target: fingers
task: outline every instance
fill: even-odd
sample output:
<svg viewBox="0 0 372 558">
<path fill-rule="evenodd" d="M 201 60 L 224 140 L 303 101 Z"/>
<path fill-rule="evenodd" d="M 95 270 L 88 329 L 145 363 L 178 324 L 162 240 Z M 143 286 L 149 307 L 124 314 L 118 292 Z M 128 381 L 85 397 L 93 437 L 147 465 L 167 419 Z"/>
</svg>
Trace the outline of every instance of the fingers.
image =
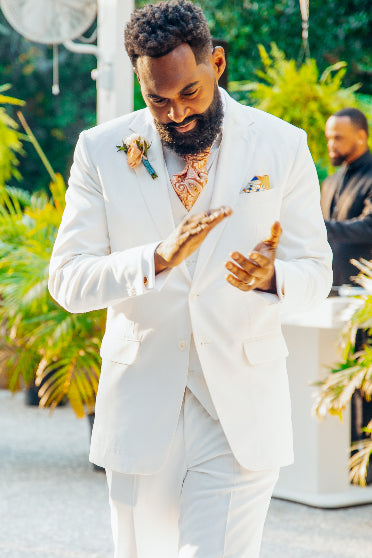
<svg viewBox="0 0 372 558">
<path fill-rule="evenodd" d="M 221 217 L 224 218 L 232 214 L 232 209 L 228 206 L 221 206 L 221 207 L 209 210 L 199 215 L 203 215 L 207 220 L 210 219 L 214 220 L 213 219 Z"/>
<path fill-rule="evenodd" d="M 265 266 L 262 267 L 249 259 L 245 258 L 242 254 L 235 252 L 231 255 L 232 261 L 228 261 L 225 265 L 226 269 L 231 272 L 226 278 L 229 283 L 238 288 L 244 291 L 251 290 L 258 287 L 266 276 L 267 272 Z"/>
<path fill-rule="evenodd" d="M 227 206 L 222 206 L 219 208 L 210 210 L 200 213 L 194 215 L 186 219 L 184 222 L 185 225 L 199 224 L 204 225 L 212 225 L 214 226 L 220 222 L 225 218 L 232 214 L 232 209 Z"/>
<path fill-rule="evenodd" d="M 255 288 L 254 285 L 254 281 L 252 284 L 248 284 L 241 281 L 237 279 L 232 274 L 231 276 L 230 274 L 226 276 L 227 283 L 228 282 L 233 286 L 241 290 L 246 292 L 251 290 Z"/>
<path fill-rule="evenodd" d="M 275 221 L 271 228 L 271 233 L 269 238 L 265 240 L 264 239 L 264 244 L 273 248 L 276 248 L 279 242 L 282 231 L 282 227 L 278 221 Z"/>
<path fill-rule="evenodd" d="M 166 250 L 168 258 L 169 267 L 173 267 L 180 263 L 194 252 L 201 244 L 210 231 L 227 216 L 231 215 L 232 211 L 228 206 L 223 206 L 219 208 L 194 215 L 187 218 L 175 229 L 169 238 L 163 244 L 164 246 L 158 247 L 158 252 L 161 256 Z"/>
<path fill-rule="evenodd" d="M 243 291 L 258 289 L 270 292 L 275 292 L 275 273 L 274 262 L 277 248 L 282 231 L 281 224 L 277 221 L 272 225 L 270 237 L 256 245 L 255 249 L 250 253 L 248 258 L 237 252 L 231 253 L 231 260 L 224 265 L 231 273 L 225 278 L 231 285 Z"/>
</svg>

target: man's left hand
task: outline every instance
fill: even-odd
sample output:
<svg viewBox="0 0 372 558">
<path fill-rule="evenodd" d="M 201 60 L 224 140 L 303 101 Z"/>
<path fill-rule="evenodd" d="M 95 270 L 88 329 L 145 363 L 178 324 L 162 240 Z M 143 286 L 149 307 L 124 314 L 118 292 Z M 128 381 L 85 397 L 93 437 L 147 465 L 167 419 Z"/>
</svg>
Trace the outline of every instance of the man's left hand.
<svg viewBox="0 0 372 558">
<path fill-rule="evenodd" d="M 280 223 L 277 221 L 272 225 L 270 238 L 263 241 L 257 245 L 247 258 L 238 252 L 232 252 L 231 257 L 232 261 L 228 261 L 225 265 L 226 269 L 231 273 L 225 278 L 231 285 L 243 291 L 248 291 L 256 289 L 276 294 L 276 281 L 274 264 L 277 248 L 282 230 Z"/>
</svg>

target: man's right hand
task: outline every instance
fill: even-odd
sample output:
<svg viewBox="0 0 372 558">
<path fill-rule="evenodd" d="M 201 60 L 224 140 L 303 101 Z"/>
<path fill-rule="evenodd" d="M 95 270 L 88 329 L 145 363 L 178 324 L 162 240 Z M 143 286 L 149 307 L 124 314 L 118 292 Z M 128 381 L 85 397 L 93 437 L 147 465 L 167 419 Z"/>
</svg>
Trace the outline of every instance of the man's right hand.
<svg viewBox="0 0 372 558">
<path fill-rule="evenodd" d="M 168 238 L 159 244 L 155 251 L 154 257 L 155 267 L 155 275 L 168 268 L 173 268 L 181 263 L 196 250 L 197 250 L 209 232 L 219 223 L 225 218 L 232 214 L 232 209 L 226 206 L 223 206 L 217 209 L 211 210 L 188 217 L 174 230 Z"/>
</svg>

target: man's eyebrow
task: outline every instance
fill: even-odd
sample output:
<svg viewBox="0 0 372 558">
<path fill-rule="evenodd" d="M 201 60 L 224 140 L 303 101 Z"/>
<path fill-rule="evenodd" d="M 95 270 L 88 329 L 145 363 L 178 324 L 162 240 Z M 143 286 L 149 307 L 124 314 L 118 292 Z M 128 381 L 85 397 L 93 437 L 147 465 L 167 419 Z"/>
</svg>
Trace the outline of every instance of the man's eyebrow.
<svg viewBox="0 0 372 558">
<path fill-rule="evenodd" d="M 194 81 L 196 82 L 193 82 L 189 84 L 182 89 L 180 93 L 182 93 L 193 87 L 194 87 L 200 83 L 198 81 Z"/>
<path fill-rule="evenodd" d="M 199 84 L 199 81 L 195 81 L 185 86 L 180 92 L 180 94 L 184 93 L 191 88 L 192 88 Z M 165 97 L 163 97 L 160 95 L 153 93 L 148 93 L 146 96 L 149 98 L 165 99 Z"/>
</svg>

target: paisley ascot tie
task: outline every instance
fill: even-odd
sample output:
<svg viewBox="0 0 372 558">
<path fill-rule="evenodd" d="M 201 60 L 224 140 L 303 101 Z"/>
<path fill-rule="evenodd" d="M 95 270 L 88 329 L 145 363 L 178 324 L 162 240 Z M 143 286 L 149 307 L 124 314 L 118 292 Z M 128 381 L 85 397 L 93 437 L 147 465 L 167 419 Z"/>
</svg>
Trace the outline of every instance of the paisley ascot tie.
<svg viewBox="0 0 372 558">
<path fill-rule="evenodd" d="M 192 208 L 204 186 L 205 186 L 208 180 L 208 173 L 206 169 L 208 158 L 210 154 L 210 148 L 199 154 L 193 155 L 187 155 L 183 157 L 187 165 L 183 171 L 172 176 L 171 181 L 173 188 L 188 212 Z"/>
</svg>

